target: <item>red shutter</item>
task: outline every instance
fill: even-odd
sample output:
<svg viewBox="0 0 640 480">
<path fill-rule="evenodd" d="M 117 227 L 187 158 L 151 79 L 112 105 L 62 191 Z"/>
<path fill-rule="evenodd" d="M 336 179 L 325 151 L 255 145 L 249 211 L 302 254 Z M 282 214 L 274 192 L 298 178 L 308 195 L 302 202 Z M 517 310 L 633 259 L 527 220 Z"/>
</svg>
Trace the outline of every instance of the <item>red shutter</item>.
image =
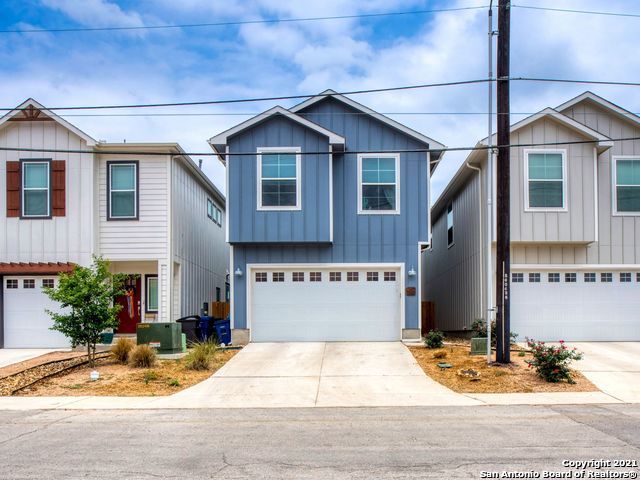
<svg viewBox="0 0 640 480">
<path fill-rule="evenodd" d="M 52 216 L 65 216 L 66 212 L 66 162 L 63 160 L 54 160 L 51 162 L 52 176 Z"/>
<path fill-rule="evenodd" d="M 21 182 L 20 161 L 6 161 L 6 186 L 7 194 L 6 198 L 7 204 L 7 208 L 6 217 L 20 217 L 20 194 Z"/>
</svg>

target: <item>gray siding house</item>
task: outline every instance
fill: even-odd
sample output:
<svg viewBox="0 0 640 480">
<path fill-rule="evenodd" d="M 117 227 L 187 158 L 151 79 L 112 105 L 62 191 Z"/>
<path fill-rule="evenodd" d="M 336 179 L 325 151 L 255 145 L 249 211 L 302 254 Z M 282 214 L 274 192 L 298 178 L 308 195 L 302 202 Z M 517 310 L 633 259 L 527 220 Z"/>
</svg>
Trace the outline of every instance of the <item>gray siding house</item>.
<svg viewBox="0 0 640 480">
<path fill-rule="evenodd" d="M 511 327 L 521 341 L 526 337 L 542 340 L 640 341 L 640 139 L 640 118 L 589 91 L 553 109 L 548 108 L 513 125 L 511 133 L 511 154 Z M 433 206 L 433 237 L 431 248 L 423 253 L 423 300 L 435 303 L 435 323 L 440 330 L 465 331 L 476 318 L 493 318 L 495 269 L 495 156 L 490 166 L 485 149 L 472 152 Z"/>
<path fill-rule="evenodd" d="M 210 139 L 210 143 L 227 167 L 228 199 L 228 240 L 231 245 L 231 321 L 237 341 L 242 336 L 253 341 L 368 341 L 419 338 L 420 332 L 420 251 L 429 241 L 429 195 L 430 161 L 440 157 L 441 144 L 335 92 L 327 91 L 290 109 L 276 107 Z"/>
</svg>

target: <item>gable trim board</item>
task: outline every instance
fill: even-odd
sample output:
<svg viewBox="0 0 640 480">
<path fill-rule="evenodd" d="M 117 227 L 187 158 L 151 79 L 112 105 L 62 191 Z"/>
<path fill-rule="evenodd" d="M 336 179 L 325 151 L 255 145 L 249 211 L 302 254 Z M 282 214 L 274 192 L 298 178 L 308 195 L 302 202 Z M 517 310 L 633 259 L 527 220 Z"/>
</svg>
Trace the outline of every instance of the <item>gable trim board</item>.
<svg viewBox="0 0 640 480">
<path fill-rule="evenodd" d="M 327 137 L 330 145 L 339 146 L 344 147 L 345 141 L 343 137 L 308 120 L 280 106 L 276 106 L 235 126 L 221 133 L 210 138 L 207 142 L 219 153 L 227 146 L 229 138 L 247 129 L 265 121 L 275 115 L 282 115 L 288 119 L 312 130 L 323 136 Z M 229 160 L 225 157 L 223 163 L 225 163 Z"/>
<path fill-rule="evenodd" d="M 563 112 L 569 109 L 583 101 L 588 100 L 614 113 L 620 118 L 624 119 L 640 127 L 640 117 L 629 111 L 589 91 L 587 91 L 556 107 L 554 110 L 559 112 Z"/>
<path fill-rule="evenodd" d="M 308 107 L 328 98 L 334 98 L 355 109 L 369 115 L 379 121 L 427 145 L 429 149 L 434 150 L 433 155 L 434 159 L 438 158 L 444 153 L 442 150 L 446 149 L 446 146 L 427 136 L 408 127 L 353 100 L 330 89 L 328 89 L 318 95 L 314 96 L 290 108 L 289 111 L 296 113 L 300 112 Z M 435 163 L 433 169 L 434 171 L 438 163 Z"/>
</svg>

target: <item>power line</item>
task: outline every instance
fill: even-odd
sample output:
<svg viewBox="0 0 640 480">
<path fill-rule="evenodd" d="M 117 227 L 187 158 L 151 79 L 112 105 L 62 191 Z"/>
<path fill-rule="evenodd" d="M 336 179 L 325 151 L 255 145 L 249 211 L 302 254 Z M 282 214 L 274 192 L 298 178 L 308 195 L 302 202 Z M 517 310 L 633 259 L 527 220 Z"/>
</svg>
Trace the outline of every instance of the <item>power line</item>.
<svg viewBox="0 0 640 480">
<path fill-rule="evenodd" d="M 170 102 L 138 104 L 103 105 L 46 107 L 43 109 L 51 111 L 70 110 L 94 110 L 117 109 L 150 108 L 192 106 L 218 105 L 242 103 L 250 103 L 283 100 L 297 100 L 323 96 L 328 97 L 336 95 L 353 95 L 424 89 L 431 88 L 470 85 L 491 82 L 496 82 L 495 78 L 476 79 L 457 81 L 389 87 L 314 94 L 292 95 L 235 99 L 182 102 Z M 640 82 L 581 79 L 569 79 L 538 77 L 510 77 L 509 80 L 514 81 L 583 84 L 618 86 L 640 86 Z M 1 107 L 0 111 L 19 111 L 25 110 L 29 108 Z"/>
<path fill-rule="evenodd" d="M 362 18 L 372 18 L 396 16 L 421 15 L 427 14 L 484 9 L 488 6 L 471 6 L 463 7 L 407 11 L 331 16 L 274 19 L 250 20 L 204 23 L 127 26 L 99 27 L 57 28 L 29 29 L 16 29 L 0 30 L 0 33 L 59 33 L 82 32 L 118 31 L 157 30 L 168 29 L 197 28 L 236 26 L 259 24 L 296 23 L 351 19 Z"/>
<path fill-rule="evenodd" d="M 165 151 L 139 151 L 88 149 L 42 149 L 11 147 L 0 147 L 0 151 L 16 152 L 53 153 L 80 154 L 117 155 L 162 156 L 168 155 L 197 157 L 208 156 L 224 157 L 243 156 L 256 156 L 257 152 L 233 152 L 227 153 L 205 152 L 188 152 L 172 153 Z M 388 150 L 361 150 L 340 152 L 332 151 L 305 151 L 297 153 L 301 155 L 362 154 L 377 154 L 381 155 L 390 154 L 415 153 L 438 153 L 454 151 L 484 151 L 501 147 L 501 145 L 474 145 L 476 146 L 448 147 L 440 149 L 435 148 Z M 578 140 L 574 141 L 567 141 L 536 143 L 522 143 L 502 145 L 503 147 L 514 148 L 540 147 L 569 145 L 590 144 L 596 144 L 601 140 Z M 631 141 L 640 140 L 640 137 L 607 138 L 607 141 Z M 432 163 L 440 163 L 442 159 L 430 161 Z"/>
<path fill-rule="evenodd" d="M 45 107 L 44 109 L 49 111 L 70 110 L 122 109 L 131 108 L 146 108 L 213 105 L 258 102 L 283 100 L 306 99 L 316 97 L 330 97 L 336 95 L 351 95 L 420 89 L 450 86 L 455 86 L 476 84 L 489 82 L 494 80 L 484 78 L 480 79 L 412 85 L 371 89 L 352 90 L 352 91 L 297 95 L 262 97 L 239 99 L 217 100 L 185 102 L 172 102 L 141 104 L 115 105 L 79 106 Z M 28 108 L 6 108 L 0 108 L 0 111 L 14 111 L 27 110 Z"/>
<path fill-rule="evenodd" d="M 580 14 L 593 15 L 606 16 L 621 17 L 640 18 L 640 14 L 630 13 L 617 12 L 597 11 L 590 10 L 568 9 L 563 8 L 543 7 L 538 6 L 522 5 L 512 4 L 511 7 L 524 9 L 555 12 Z"/>
</svg>

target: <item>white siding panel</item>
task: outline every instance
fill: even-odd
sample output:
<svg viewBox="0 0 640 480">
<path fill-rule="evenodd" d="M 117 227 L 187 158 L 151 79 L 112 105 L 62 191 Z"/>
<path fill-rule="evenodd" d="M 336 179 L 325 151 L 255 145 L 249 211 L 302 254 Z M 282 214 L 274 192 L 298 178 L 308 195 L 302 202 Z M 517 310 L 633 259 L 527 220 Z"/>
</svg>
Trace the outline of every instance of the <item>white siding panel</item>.
<svg viewBox="0 0 640 480">
<path fill-rule="evenodd" d="M 99 160 L 98 192 L 99 204 L 99 248 L 101 255 L 111 260 L 125 260 L 168 259 L 168 217 L 169 213 L 168 194 L 168 164 L 170 157 L 166 155 L 150 156 L 120 155 L 103 156 Z M 128 221 L 107 221 L 107 162 L 111 160 L 134 160 L 139 162 L 139 219 Z"/>
</svg>

